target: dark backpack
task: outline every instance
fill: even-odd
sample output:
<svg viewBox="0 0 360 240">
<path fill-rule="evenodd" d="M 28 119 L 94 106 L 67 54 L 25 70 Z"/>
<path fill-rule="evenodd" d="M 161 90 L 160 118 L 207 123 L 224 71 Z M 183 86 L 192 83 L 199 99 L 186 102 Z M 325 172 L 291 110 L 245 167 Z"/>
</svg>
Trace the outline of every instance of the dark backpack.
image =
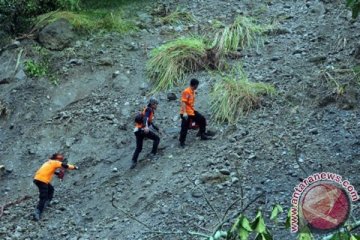
<svg viewBox="0 0 360 240">
<path fill-rule="evenodd" d="M 138 112 L 135 116 L 135 120 L 134 118 L 135 123 L 142 124 L 143 124 L 143 122 L 144 116 L 142 112 Z"/>
</svg>

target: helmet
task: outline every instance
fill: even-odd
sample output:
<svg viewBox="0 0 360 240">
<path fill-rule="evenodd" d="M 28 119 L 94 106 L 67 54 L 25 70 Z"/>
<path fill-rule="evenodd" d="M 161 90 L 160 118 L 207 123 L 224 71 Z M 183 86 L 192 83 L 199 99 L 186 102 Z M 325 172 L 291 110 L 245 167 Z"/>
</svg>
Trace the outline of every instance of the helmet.
<svg viewBox="0 0 360 240">
<path fill-rule="evenodd" d="M 158 104 L 158 100 L 154 98 L 150 98 L 148 105 L 149 104 L 150 105 L 154 104 Z"/>
<path fill-rule="evenodd" d="M 64 156 L 63 155 L 59 153 L 56 153 L 52 155 L 51 159 L 56 160 L 63 161 L 64 160 Z"/>
</svg>

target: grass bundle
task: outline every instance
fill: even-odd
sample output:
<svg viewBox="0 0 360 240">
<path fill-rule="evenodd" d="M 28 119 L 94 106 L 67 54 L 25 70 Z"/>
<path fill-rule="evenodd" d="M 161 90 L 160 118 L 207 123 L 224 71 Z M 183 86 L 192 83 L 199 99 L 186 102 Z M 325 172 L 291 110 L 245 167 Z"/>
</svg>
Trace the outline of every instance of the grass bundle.
<svg viewBox="0 0 360 240">
<path fill-rule="evenodd" d="M 185 73 L 193 72 L 206 66 L 205 62 L 207 55 L 206 45 L 203 39 L 194 37 L 191 38 L 185 38 L 172 41 L 161 46 L 153 50 L 150 54 L 150 58 L 147 64 L 147 73 L 154 86 L 153 90 L 154 92 L 168 89 L 180 83 Z"/>
<path fill-rule="evenodd" d="M 218 122 L 227 122 L 233 124 L 237 122 L 238 118 L 242 115 L 246 114 L 252 109 L 258 105 L 260 101 L 260 96 L 262 95 L 275 93 L 275 90 L 273 86 L 268 84 L 262 83 L 258 83 L 250 82 L 245 74 L 242 69 L 237 70 L 237 75 L 233 74 L 224 76 L 217 82 L 215 84 L 210 94 L 210 107 L 213 114 L 214 120 Z"/>
<path fill-rule="evenodd" d="M 184 11 L 180 11 L 179 9 L 176 9 L 176 11 L 172 12 L 168 15 L 164 17 L 160 18 L 160 22 L 164 24 L 178 24 L 190 22 L 194 22 L 195 20 L 192 14 L 189 13 Z"/>
<path fill-rule="evenodd" d="M 235 51 L 239 48 L 243 48 L 248 47 L 255 45 L 257 48 L 263 45 L 263 40 L 262 36 L 265 32 L 271 28 L 270 26 L 263 26 L 256 24 L 255 20 L 249 17 L 239 16 L 235 19 L 234 23 L 229 26 L 227 26 L 216 34 L 213 44 L 214 47 L 225 53 Z"/>
</svg>

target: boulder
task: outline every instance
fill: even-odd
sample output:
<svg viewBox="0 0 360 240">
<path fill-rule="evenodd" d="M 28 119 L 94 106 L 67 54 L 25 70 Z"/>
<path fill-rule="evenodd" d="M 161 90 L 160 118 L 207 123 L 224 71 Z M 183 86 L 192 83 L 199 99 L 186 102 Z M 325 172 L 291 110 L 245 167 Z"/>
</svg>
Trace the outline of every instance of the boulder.
<svg viewBox="0 0 360 240">
<path fill-rule="evenodd" d="M 71 45 L 71 41 L 72 42 L 75 35 L 72 29 L 72 27 L 68 20 L 64 19 L 61 19 L 49 24 L 43 28 L 40 32 L 38 37 L 41 44 L 46 48 L 53 50 L 62 50 L 67 47 Z"/>
</svg>

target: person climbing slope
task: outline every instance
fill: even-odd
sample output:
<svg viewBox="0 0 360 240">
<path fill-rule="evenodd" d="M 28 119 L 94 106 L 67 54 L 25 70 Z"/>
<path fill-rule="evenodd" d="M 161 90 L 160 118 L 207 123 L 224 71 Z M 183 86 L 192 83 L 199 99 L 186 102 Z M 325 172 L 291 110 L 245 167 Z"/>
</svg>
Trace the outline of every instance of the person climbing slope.
<svg viewBox="0 0 360 240">
<path fill-rule="evenodd" d="M 134 132 L 136 139 L 136 148 L 132 158 L 132 163 L 130 169 L 134 169 L 136 167 L 139 155 L 142 150 L 144 137 L 153 140 L 153 144 L 152 149 L 150 154 L 150 158 L 154 158 L 157 152 L 158 146 L 160 141 L 160 137 L 153 131 L 151 130 L 152 128 L 159 132 L 159 128 L 153 124 L 154 115 L 158 105 L 158 100 L 151 98 L 146 108 L 142 112 L 139 120 L 135 122 L 135 127 Z"/>
<path fill-rule="evenodd" d="M 33 182 L 38 187 L 39 191 L 39 201 L 36 208 L 34 215 L 34 220 L 39 221 L 41 218 L 42 213 L 46 205 L 49 205 L 53 197 L 54 193 L 54 187 L 50 184 L 54 174 L 60 174 L 55 171 L 62 168 L 72 170 L 79 169 L 74 165 L 64 163 L 64 157 L 61 153 L 56 153 L 51 156 L 49 160 L 44 163 L 37 171 L 35 174 Z"/>
<path fill-rule="evenodd" d="M 196 90 L 199 85 L 199 81 L 196 79 L 191 79 L 190 86 L 185 89 L 182 93 L 181 97 L 181 101 L 180 116 L 182 120 L 181 125 L 180 138 L 179 136 L 180 145 L 183 149 L 185 146 L 185 142 L 190 123 L 194 121 L 195 123 L 199 125 L 199 131 L 197 136 L 200 136 L 201 140 L 207 140 L 212 139 L 207 135 L 206 128 L 206 121 L 205 117 L 195 110 L 195 96 Z"/>
</svg>

